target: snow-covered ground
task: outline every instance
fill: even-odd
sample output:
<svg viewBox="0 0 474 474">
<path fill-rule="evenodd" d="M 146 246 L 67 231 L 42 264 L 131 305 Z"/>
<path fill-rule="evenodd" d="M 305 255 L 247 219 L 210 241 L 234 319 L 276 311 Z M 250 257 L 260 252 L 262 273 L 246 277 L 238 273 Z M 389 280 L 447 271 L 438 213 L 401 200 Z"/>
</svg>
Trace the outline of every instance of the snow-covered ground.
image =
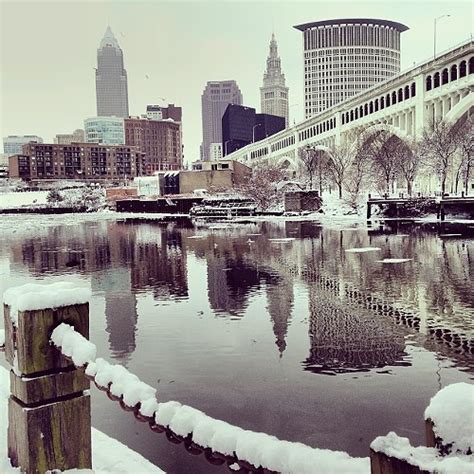
<svg viewBox="0 0 474 474">
<path fill-rule="evenodd" d="M 45 204 L 48 193 L 48 191 L 33 191 L 29 192 L 14 192 L 0 193 L 0 208 L 15 208 L 28 205 L 39 204 Z"/>
<path fill-rule="evenodd" d="M 95 474 L 144 474 L 148 473 L 153 474 L 163 473 L 164 472 L 137 453 L 116 440 L 93 428 L 92 429 L 92 450 L 93 470 L 77 470 L 65 471 L 77 474 L 83 474 L 95 472 Z M 10 383 L 8 370 L 0 366 L 0 472 L 3 474 L 20 474 L 19 468 L 12 468 L 7 455 L 7 428 L 8 410 L 7 403 L 10 392 Z"/>
</svg>

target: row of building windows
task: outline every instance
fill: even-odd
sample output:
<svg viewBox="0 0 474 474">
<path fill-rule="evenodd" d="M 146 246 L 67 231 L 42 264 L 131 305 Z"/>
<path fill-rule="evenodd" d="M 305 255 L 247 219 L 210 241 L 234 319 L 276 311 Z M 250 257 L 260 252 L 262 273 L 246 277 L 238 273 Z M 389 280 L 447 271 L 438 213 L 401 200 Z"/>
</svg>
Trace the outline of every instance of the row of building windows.
<svg viewBox="0 0 474 474">
<path fill-rule="evenodd" d="M 474 74 L 474 56 L 469 58 L 469 63 L 465 60 L 461 61 L 459 65 L 455 64 L 449 68 L 444 68 L 441 72 L 437 72 L 432 75 L 428 75 L 426 78 L 426 91 L 429 91 L 440 86 L 459 79 L 460 78 L 464 77 L 468 74 Z"/>
<path fill-rule="evenodd" d="M 289 136 L 291 137 L 288 137 L 278 141 L 278 142 L 271 145 L 271 151 L 274 152 L 292 145 L 295 143 L 295 137 L 293 136 Z"/>
<path fill-rule="evenodd" d="M 414 97 L 416 94 L 416 86 L 414 82 L 411 84 L 383 96 L 351 110 L 342 114 L 342 124 L 346 124 L 358 119 L 366 116 L 378 111 Z"/>
<path fill-rule="evenodd" d="M 362 57 L 370 55 L 375 56 L 383 56 L 389 58 L 394 58 L 399 59 L 401 54 L 397 51 L 376 47 L 370 48 L 365 48 L 358 47 L 344 49 L 346 48 L 329 49 L 314 51 L 305 51 L 304 58 L 308 60 L 311 58 L 315 58 L 320 56 L 326 58 L 327 61 L 338 56 L 349 55 L 354 55 L 357 57 Z"/>
<path fill-rule="evenodd" d="M 336 121 L 335 117 L 325 121 L 321 123 L 308 128 L 308 129 L 299 132 L 299 139 L 300 141 L 308 139 L 325 132 L 334 129 L 336 126 Z"/>
<path fill-rule="evenodd" d="M 375 25 L 355 25 L 335 26 L 322 26 L 304 31 L 304 50 L 315 49 L 328 48 L 340 46 L 375 46 L 373 45 L 400 50 L 400 33 L 397 29 L 390 27 Z"/>
</svg>

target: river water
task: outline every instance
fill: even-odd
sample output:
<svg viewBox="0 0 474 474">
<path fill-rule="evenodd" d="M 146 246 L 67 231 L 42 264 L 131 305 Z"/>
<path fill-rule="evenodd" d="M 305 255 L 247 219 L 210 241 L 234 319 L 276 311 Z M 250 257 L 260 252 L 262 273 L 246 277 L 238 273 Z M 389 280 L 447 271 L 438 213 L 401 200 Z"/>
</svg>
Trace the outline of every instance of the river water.
<svg viewBox="0 0 474 474">
<path fill-rule="evenodd" d="M 140 221 L 108 216 L 2 216 L 0 224 L 0 294 L 9 287 L 34 281 L 75 281 L 79 285 L 91 285 L 93 295 L 90 307 L 91 340 L 98 346 L 98 355 L 124 366 L 157 389 L 159 401 L 177 400 L 241 427 L 322 448 L 346 451 L 354 456 L 367 456 L 369 444 L 375 437 L 393 431 L 419 445 L 424 442 L 423 412 L 433 394 L 449 383 L 474 380 L 474 226 L 390 222 L 369 227 L 359 223 L 278 222 L 210 223 Z M 225 468 L 212 466 L 201 456 L 193 456 L 149 428 L 94 388 L 92 425 L 130 446 L 169 473 L 200 473 L 225 472 Z M 380 249 L 358 253 L 348 249 L 372 247 Z M 410 259 L 399 263 L 380 263 L 385 259 Z"/>
</svg>

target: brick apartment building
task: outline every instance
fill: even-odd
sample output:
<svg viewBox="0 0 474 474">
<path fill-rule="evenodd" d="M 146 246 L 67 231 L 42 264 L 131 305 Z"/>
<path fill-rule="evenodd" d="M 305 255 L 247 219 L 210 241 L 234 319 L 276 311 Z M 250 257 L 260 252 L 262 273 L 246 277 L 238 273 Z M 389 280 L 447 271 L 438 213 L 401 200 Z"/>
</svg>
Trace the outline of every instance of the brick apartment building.
<svg viewBox="0 0 474 474">
<path fill-rule="evenodd" d="M 10 178 L 20 178 L 27 181 L 39 179 L 49 179 L 53 180 L 62 179 L 103 180 L 119 180 L 131 178 L 141 175 L 143 166 L 144 157 L 137 147 L 126 146 L 100 145 L 96 143 L 73 143 L 68 145 L 30 143 L 23 145 L 22 154 L 13 155 L 9 158 L 10 172 Z"/>
<path fill-rule="evenodd" d="M 170 119 L 158 120 L 154 120 L 147 118 L 124 118 L 125 140 L 126 146 L 136 146 L 145 156 L 145 166 L 144 170 L 145 174 L 152 175 L 157 171 L 168 171 L 181 169 L 183 160 L 182 151 L 182 140 L 181 123 Z"/>
</svg>

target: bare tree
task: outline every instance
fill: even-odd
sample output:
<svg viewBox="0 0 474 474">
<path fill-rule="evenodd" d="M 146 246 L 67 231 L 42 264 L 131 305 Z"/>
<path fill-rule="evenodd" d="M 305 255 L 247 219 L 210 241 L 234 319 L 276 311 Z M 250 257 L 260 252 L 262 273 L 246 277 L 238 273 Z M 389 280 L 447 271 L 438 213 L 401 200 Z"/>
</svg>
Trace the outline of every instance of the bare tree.
<svg viewBox="0 0 474 474">
<path fill-rule="evenodd" d="M 382 192 L 389 194 L 399 168 L 403 144 L 399 138 L 386 130 L 381 130 L 374 133 L 367 141 L 367 151 L 371 159 L 372 165 L 372 176 L 375 183 Z"/>
<path fill-rule="evenodd" d="M 431 125 L 423 130 L 420 145 L 420 151 L 426 165 L 435 171 L 439 177 L 441 184 L 441 191 L 444 196 L 446 190 L 446 184 L 448 176 L 453 167 L 453 161 L 460 146 L 461 136 L 460 127 L 448 123 L 442 120 L 434 120 Z"/>
<path fill-rule="evenodd" d="M 247 181 L 236 188 L 236 191 L 256 201 L 257 205 L 262 209 L 266 209 L 280 201 L 282 197 L 277 184 L 287 179 L 287 174 L 286 169 L 282 166 L 266 162 L 262 162 L 253 167 L 251 175 Z"/>
<path fill-rule="evenodd" d="M 464 184 L 464 188 L 466 195 L 469 193 L 469 184 L 474 166 L 474 119 L 472 117 L 467 117 L 459 122 L 458 126 L 459 130 L 458 132 L 459 142 L 459 152 L 461 156 L 461 163 L 460 172 Z"/>
<path fill-rule="evenodd" d="M 400 154 L 398 158 L 399 173 L 406 182 L 408 195 L 412 197 L 413 191 L 413 183 L 420 169 L 420 164 L 421 162 L 419 154 L 419 148 L 415 141 L 411 141 L 405 146 L 400 146 L 399 151 Z"/>
<path fill-rule="evenodd" d="M 310 189 L 313 189 L 313 181 L 316 176 L 321 165 L 321 160 L 323 159 L 324 151 L 315 149 L 315 148 L 309 146 L 298 150 L 298 154 L 300 161 L 302 165 L 304 175 L 307 175 L 309 181 L 309 185 Z"/>
<path fill-rule="evenodd" d="M 342 199 L 343 186 L 348 173 L 354 158 L 354 156 L 357 151 L 355 143 L 356 143 L 356 135 L 351 134 L 346 136 L 344 141 L 340 144 L 333 146 L 328 154 L 327 169 L 331 177 L 331 178 L 338 188 L 339 198 Z"/>
<path fill-rule="evenodd" d="M 362 134 L 357 137 L 354 143 L 354 151 L 353 158 L 347 172 L 344 182 L 344 186 L 348 194 L 348 203 L 354 210 L 358 209 L 361 194 L 364 188 L 363 186 L 367 181 L 370 174 L 370 155 L 365 140 L 365 136 Z"/>
</svg>

